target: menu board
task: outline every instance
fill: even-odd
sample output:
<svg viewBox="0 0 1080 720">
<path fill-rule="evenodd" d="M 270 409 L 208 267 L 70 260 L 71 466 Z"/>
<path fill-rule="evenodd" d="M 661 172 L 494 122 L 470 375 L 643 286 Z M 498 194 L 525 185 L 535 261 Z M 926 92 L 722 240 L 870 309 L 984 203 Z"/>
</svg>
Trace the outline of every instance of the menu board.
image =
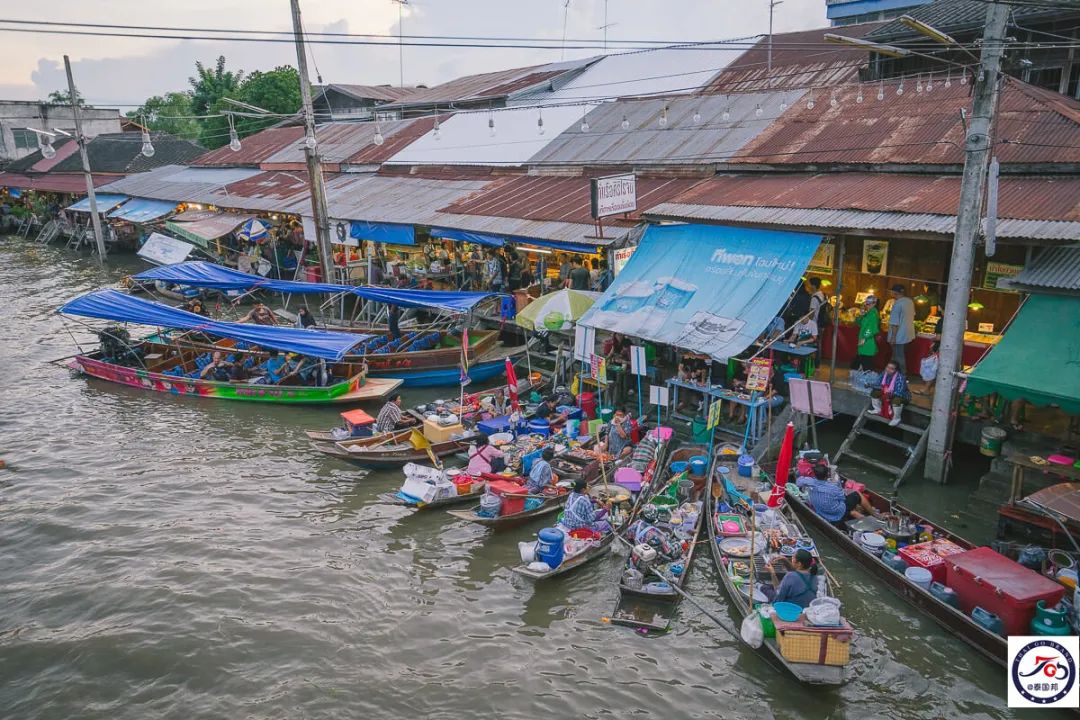
<svg viewBox="0 0 1080 720">
<path fill-rule="evenodd" d="M 1019 292 L 1003 286 L 999 286 L 999 282 L 1004 279 L 1010 279 L 1016 276 L 1023 269 L 1023 265 L 1016 265 L 999 262 L 989 261 L 986 266 L 982 288 L 985 289 L 1009 292 Z"/>
<path fill-rule="evenodd" d="M 750 362 L 747 372 L 746 389 L 755 392 L 764 392 L 767 390 L 772 368 L 772 360 L 765 358 L 754 358 Z"/>
</svg>

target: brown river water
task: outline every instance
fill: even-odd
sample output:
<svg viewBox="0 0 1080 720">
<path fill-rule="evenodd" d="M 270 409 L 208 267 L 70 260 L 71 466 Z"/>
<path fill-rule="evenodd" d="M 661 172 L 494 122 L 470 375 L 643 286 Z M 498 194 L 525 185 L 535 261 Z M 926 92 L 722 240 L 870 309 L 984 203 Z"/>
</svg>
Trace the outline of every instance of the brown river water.
<svg viewBox="0 0 1080 720">
<path fill-rule="evenodd" d="M 616 603 L 620 558 L 608 556 L 552 584 L 537 586 L 511 573 L 518 545 L 540 526 L 497 535 L 437 511 L 422 515 L 381 503 L 378 496 L 400 486 L 401 471 L 365 472 L 311 450 L 301 430 L 336 425 L 336 411 L 171 397 L 79 378 L 47 361 L 71 354 L 88 333 L 53 313 L 63 301 L 142 268 L 129 256 L 100 271 L 93 259 L 11 238 L 0 238 L 0 456 L 9 466 L 0 472 L 0 718 L 415 718 L 721 717 L 726 718 L 1005 718 L 1005 673 L 904 603 L 827 543 L 822 551 L 840 583 L 844 612 L 858 629 L 849 684 L 834 690 L 799 687 L 686 602 L 668 634 L 649 638 L 603 622 Z M 902 499 L 944 521 L 963 504 L 969 487 L 912 485 Z M 738 625 L 717 583 L 708 553 L 697 555 L 687 589 L 715 613 Z M 405 393 L 407 403 L 425 402 L 455 390 L 428 389 Z"/>
</svg>

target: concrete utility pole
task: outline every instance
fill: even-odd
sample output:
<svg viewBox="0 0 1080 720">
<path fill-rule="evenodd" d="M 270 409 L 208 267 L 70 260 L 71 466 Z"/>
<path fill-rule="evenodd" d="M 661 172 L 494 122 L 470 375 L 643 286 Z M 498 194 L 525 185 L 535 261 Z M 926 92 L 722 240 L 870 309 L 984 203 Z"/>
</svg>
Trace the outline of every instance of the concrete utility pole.
<svg viewBox="0 0 1080 720">
<path fill-rule="evenodd" d="M 980 230 L 983 198 L 992 148 L 991 130 L 996 110 L 1000 81 L 1000 68 L 1010 7 L 1006 2 L 987 3 L 987 17 L 981 51 L 981 59 L 973 87 L 972 112 L 964 147 L 966 153 L 952 254 L 947 298 L 945 303 L 940 347 L 937 385 L 933 399 L 924 477 L 939 482 L 944 482 L 949 470 L 952 416 L 958 378 L 955 373 L 960 369 L 976 245 Z"/>
<path fill-rule="evenodd" d="M 773 34 L 774 11 L 777 5 L 781 4 L 784 0 L 769 0 L 769 26 L 768 33 L 767 56 L 767 70 L 771 72 L 772 68 Z"/>
<path fill-rule="evenodd" d="M 106 249 L 98 211 L 92 175 L 86 147 L 85 138 L 82 131 L 81 117 L 76 87 L 73 78 L 69 57 L 65 54 L 64 62 L 75 128 L 76 139 L 79 149 L 89 202 L 91 219 L 100 265 L 104 266 L 106 254 Z"/>
<path fill-rule="evenodd" d="M 305 125 L 305 153 L 308 172 L 313 215 L 316 228 L 316 237 L 323 277 L 323 282 L 331 283 L 335 281 L 328 213 L 324 182 L 315 132 L 315 120 L 299 4 L 299 0 L 291 0 L 291 7 Z"/>
</svg>

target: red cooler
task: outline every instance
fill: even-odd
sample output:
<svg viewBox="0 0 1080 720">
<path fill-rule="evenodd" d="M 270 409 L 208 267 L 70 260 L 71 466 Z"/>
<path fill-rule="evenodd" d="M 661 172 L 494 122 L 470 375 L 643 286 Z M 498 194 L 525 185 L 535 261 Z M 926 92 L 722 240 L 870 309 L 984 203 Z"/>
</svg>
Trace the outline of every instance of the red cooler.
<svg viewBox="0 0 1080 720">
<path fill-rule="evenodd" d="M 524 510 L 525 496 L 524 498 L 525 488 L 521 485 L 517 483 L 505 480 L 493 480 L 489 482 L 489 487 L 492 493 L 502 497 L 501 515 L 506 515 L 519 513 Z M 512 495 L 519 495 L 519 497 L 512 497 Z"/>
<path fill-rule="evenodd" d="M 968 614 L 977 606 L 996 614 L 1003 622 L 1006 635 L 1030 635 L 1029 626 L 1034 616 L 1036 603 L 1042 600 L 1047 608 L 1056 605 L 1064 595 L 1064 587 L 1036 572 L 1025 567 L 986 547 L 981 547 L 948 557 L 945 562 L 947 585 L 956 592 L 962 610 Z"/>
<path fill-rule="evenodd" d="M 596 418 L 596 398 L 595 393 L 589 392 L 584 392 L 579 394 L 579 405 L 586 418 L 590 420 Z"/>
<path fill-rule="evenodd" d="M 938 539 L 911 545 L 901 548 L 896 553 L 910 566 L 922 567 L 930 571 L 935 582 L 946 584 L 946 575 L 945 558 L 964 552 L 964 549 L 947 539 Z"/>
</svg>

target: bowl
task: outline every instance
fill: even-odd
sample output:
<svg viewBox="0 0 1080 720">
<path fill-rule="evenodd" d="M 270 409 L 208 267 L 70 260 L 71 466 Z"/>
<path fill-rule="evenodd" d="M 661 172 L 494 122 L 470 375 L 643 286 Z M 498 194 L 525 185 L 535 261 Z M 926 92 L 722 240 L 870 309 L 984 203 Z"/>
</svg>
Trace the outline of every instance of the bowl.
<svg viewBox="0 0 1080 720">
<path fill-rule="evenodd" d="M 777 617 L 784 622 L 793 622 L 797 621 L 803 612 L 803 608 L 793 603 L 783 602 L 776 602 L 773 605 Z"/>
</svg>

